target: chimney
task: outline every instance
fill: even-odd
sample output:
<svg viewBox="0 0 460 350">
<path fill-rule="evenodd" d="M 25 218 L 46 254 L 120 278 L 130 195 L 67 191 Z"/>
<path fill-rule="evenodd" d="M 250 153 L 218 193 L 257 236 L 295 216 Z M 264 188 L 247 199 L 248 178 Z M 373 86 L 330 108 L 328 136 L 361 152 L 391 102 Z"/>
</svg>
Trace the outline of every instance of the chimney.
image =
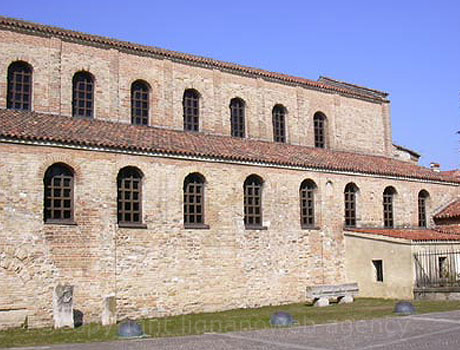
<svg viewBox="0 0 460 350">
<path fill-rule="evenodd" d="M 441 171 L 440 169 L 440 165 L 439 163 L 431 162 L 430 165 L 431 170 L 436 172 L 440 172 Z"/>
</svg>

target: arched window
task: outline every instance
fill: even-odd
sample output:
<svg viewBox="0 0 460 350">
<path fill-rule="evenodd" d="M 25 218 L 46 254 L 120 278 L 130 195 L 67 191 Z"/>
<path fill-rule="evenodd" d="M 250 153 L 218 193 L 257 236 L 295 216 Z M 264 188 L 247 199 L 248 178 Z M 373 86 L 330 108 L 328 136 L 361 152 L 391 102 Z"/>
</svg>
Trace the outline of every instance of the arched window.
<svg viewBox="0 0 460 350">
<path fill-rule="evenodd" d="M 184 224 L 185 228 L 192 228 L 196 227 L 201 228 L 205 226 L 204 216 L 205 184 L 205 178 L 201 174 L 197 173 L 192 173 L 187 176 L 184 181 L 184 185 L 183 189 L 184 193 Z"/>
<path fill-rule="evenodd" d="M 117 211 L 118 223 L 119 225 L 138 226 L 142 225 L 142 183 L 143 175 L 137 168 L 131 167 L 125 167 L 119 171 L 117 179 Z"/>
<path fill-rule="evenodd" d="M 355 184 L 351 183 L 346 185 L 344 193 L 345 220 L 345 227 L 356 227 L 357 215 L 356 208 L 357 204 L 356 195 L 357 197 L 358 188 Z"/>
<path fill-rule="evenodd" d="M 301 227 L 306 228 L 313 227 L 315 224 L 315 219 L 314 198 L 316 187 L 315 183 L 311 180 L 304 180 L 301 184 L 299 193 L 300 195 L 300 207 Z"/>
<path fill-rule="evenodd" d="M 139 125 L 148 125 L 149 119 L 149 95 L 150 89 L 147 83 L 139 80 L 137 80 L 132 84 L 131 89 L 131 112 L 132 124 Z"/>
<path fill-rule="evenodd" d="M 32 90 L 32 67 L 28 63 L 20 61 L 11 63 L 8 68 L 7 81 L 7 108 L 12 109 L 29 111 L 31 110 Z"/>
<path fill-rule="evenodd" d="M 274 141 L 283 143 L 286 142 L 286 137 L 285 118 L 286 110 L 284 106 L 280 105 L 275 105 L 272 112 L 272 119 L 273 127 Z"/>
<path fill-rule="evenodd" d="M 316 112 L 314 116 L 314 135 L 315 147 L 320 148 L 326 148 L 326 118 L 324 114 L 320 112 Z"/>
<path fill-rule="evenodd" d="M 424 227 L 426 228 L 428 224 L 427 221 L 427 215 L 426 211 L 427 201 L 429 197 L 429 193 L 425 190 L 421 190 L 418 195 L 418 226 L 420 227 Z"/>
<path fill-rule="evenodd" d="M 251 175 L 245 180 L 244 185 L 244 221 L 246 228 L 258 228 L 262 227 L 263 220 L 262 219 L 262 192 L 263 180 L 259 176 L 255 175 Z"/>
<path fill-rule="evenodd" d="M 393 228 L 394 226 L 394 204 L 393 206 L 394 198 L 396 192 L 395 188 L 391 186 L 387 186 L 389 187 L 386 187 L 383 193 L 383 205 L 384 227 L 387 228 Z"/>
<path fill-rule="evenodd" d="M 184 126 L 184 130 L 189 131 L 199 131 L 199 94 L 196 90 L 192 89 L 188 89 L 184 91 L 183 102 L 183 112 Z"/>
<path fill-rule="evenodd" d="M 74 220 L 74 173 L 72 169 L 66 165 L 61 163 L 57 163 L 49 167 L 45 173 L 44 182 L 44 223 L 72 223 Z"/>
<path fill-rule="evenodd" d="M 87 72 L 78 72 L 73 76 L 72 115 L 75 117 L 93 118 L 94 114 L 94 80 L 91 74 Z"/>
<path fill-rule="evenodd" d="M 238 137 L 245 138 L 245 103 L 242 99 L 238 98 L 233 98 L 230 103 L 231 121 L 231 135 L 234 137 Z"/>
</svg>

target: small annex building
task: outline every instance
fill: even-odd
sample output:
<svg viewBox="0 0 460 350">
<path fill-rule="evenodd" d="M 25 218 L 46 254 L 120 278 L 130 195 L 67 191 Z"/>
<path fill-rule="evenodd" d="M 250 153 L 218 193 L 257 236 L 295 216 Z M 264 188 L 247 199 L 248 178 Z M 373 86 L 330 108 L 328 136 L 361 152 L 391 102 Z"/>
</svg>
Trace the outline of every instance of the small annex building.
<svg viewBox="0 0 460 350">
<path fill-rule="evenodd" d="M 458 244 L 457 214 L 447 209 L 460 197 L 460 177 L 418 166 L 418 153 L 393 144 L 388 93 L 324 77 L 313 80 L 15 19 L 0 17 L 0 328 L 21 326 L 36 327 L 52 326 L 56 321 L 54 302 L 71 299 L 73 308 L 80 311 L 85 322 L 112 322 L 126 318 L 145 318 L 282 304 L 305 301 L 305 286 L 359 282 L 363 296 L 413 296 L 413 255 L 420 246 Z M 372 260 L 383 260 L 383 284 L 373 284 Z M 440 225 L 452 231 L 440 232 Z"/>
</svg>

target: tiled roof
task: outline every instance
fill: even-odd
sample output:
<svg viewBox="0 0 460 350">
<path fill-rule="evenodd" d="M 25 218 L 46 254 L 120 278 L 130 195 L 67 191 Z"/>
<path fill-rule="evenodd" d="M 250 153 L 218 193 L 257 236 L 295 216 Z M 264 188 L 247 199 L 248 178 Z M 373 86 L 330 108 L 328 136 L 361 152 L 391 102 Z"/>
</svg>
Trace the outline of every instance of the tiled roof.
<svg viewBox="0 0 460 350">
<path fill-rule="evenodd" d="M 442 171 L 441 172 L 445 175 L 446 175 L 460 178 L 460 169 L 454 169 L 456 170 Z"/>
<path fill-rule="evenodd" d="M 380 102 L 387 102 L 386 98 L 387 94 L 370 89 L 363 88 L 350 84 L 347 87 L 345 83 L 340 84 L 324 81 L 316 81 L 299 77 L 264 70 L 189 54 L 148 46 L 133 43 L 100 36 L 83 33 L 46 25 L 0 16 L 0 29 L 6 29 L 38 35 L 54 36 L 67 41 L 78 41 L 89 45 L 115 48 L 121 50 L 125 50 L 135 54 L 150 55 L 158 57 L 187 62 L 186 63 L 230 71 L 240 74 L 276 80 L 276 81 L 288 84 L 307 86 L 314 89 L 344 94 L 345 95 Z"/>
<path fill-rule="evenodd" d="M 442 241 L 451 240 L 460 241 L 460 235 L 444 233 L 440 232 L 436 230 L 424 229 L 390 229 L 357 228 L 353 229 L 346 229 L 346 231 L 351 232 L 370 234 L 372 235 L 389 237 L 409 240 L 416 241 Z"/>
<path fill-rule="evenodd" d="M 434 216 L 435 219 L 441 219 L 456 218 L 460 218 L 460 198 L 449 205 Z"/>
<path fill-rule="evenodd" d="M 443 233 L 454 234 L 456 234 L 460 235 L 460 225 L 439 225 L 436 227 L 436 231 Z"/>
<path fill-rule="evenodd" d="M 255 140 L 173 130 L 154 127 L 137 126 L 100 120 L 92 120 L 47 114 L 7 110 L 3 109 L 0 113 L 0 137 L 15 140 L 48 141 L 65 144 L 108 148 L 118 150 L 159 153 L 182 156 L 203 157 L 229 161 L 240 161 L 275 165 L 311 168 L 329 171 L 357 172 L 362 173 L 460 183 L 458 179 L 451 178 L 416 165 L 381 156 L 375 156 L 346 152 L 341 152 L 302 146 Z"/>
</svg>

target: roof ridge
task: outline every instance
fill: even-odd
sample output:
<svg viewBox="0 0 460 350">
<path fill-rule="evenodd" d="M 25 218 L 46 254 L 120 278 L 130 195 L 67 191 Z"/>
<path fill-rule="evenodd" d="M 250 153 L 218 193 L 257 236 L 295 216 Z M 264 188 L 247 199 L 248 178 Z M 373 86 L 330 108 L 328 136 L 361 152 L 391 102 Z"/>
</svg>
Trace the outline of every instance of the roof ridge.
<svg viewBox="0 0 460 350">
<path fill-rule="evenodd" d="M 37 31 L 48 34 L 52 34 L 93 43 L 99 43 L 104 45 L 136 51 L 148 52 L 152 54 L 191 63 L 236 71 L 245 74 L 251 74 L 257 76 L 278 80 L 290 84 L 296 84 L 306 86 L 324 91 L 324 90 L 338 93 L 376 102 L 388 102 L 386 95 L 377 96 L 373 93 L 360 92 L 350 88 L 340 87 L 305 78 L 243 65 L 209 58 L 202 56 L 184 53 L 177 51 L 125 41 L 108 37 L 81 32 L 24 20 L 12 18 L 4 16 L 0 16 L 0 26 L 9 29 L 14 28 L 21 31 Z M 370 92 L 373 90 L 365 88 Z"/>
</svg>

